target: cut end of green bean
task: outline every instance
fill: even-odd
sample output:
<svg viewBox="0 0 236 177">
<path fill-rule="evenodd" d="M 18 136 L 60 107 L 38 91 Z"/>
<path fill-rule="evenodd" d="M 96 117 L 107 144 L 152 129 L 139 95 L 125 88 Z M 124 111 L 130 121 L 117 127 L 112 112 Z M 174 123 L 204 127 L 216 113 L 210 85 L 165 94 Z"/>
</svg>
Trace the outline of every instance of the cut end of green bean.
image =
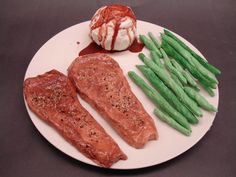
<svg viewBox="0 0 236 177">
<path fill-rule="evenodd" d="M 159 42 L 155 36 L 154 36 L 152 32 L 148 32 L 148 35 L 156 46 L 158 48 L 162 47 L 161 46 Z"/>
<path fill-rule="evenodd" d="M 206 100 L 201 94 L 197 92 L 193 89 L 189 87 L 184 87 L 185 92 L 194 100 L 198 103 L 199 106 L 208 111 L 213 112 L 217 112 L 217 109 Z"/>
<path fill-rule="evenodd" d="M 144 43 L 145 37 L 144 35 L 139 35 L 139 38 L 142 43 Z"/>
<path fill-rule="evenodd" d="M 135 76 L 135 72 L 133 71 L 128 71 L 128 74 L 131 78 L 134 74 Z"/>
<path fill-rule="evenodd" d="M 142 61 L 144 61 L 145 55 L 143 53 L 139 53 L 138 56 L 141 60 Z"/>
<path fill-rule="evenodd" d="M 212 104 L 212 109 L 211 107 L 212 111 L 213 112 L 218 112 L 218 108 L 217 110 Z"/>
<path fill-rule="evenodd" d="M 208 87 L 204 85 L 202 85 L 208 94 L 212 97 L 216 96 L 215 95 L 215 94 L 212 88 Z"/>
</svg>

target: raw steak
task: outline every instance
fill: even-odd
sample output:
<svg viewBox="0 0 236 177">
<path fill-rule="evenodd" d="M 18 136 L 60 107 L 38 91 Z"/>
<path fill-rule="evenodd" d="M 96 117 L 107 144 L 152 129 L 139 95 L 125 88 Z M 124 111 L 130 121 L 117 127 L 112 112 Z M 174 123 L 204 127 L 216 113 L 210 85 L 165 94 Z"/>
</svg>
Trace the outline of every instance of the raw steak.
<svg viewBox="0 0 236 177">
<path fill-rule="evenodd" d="M 152 119 L 144 109 L 142 105 L 137 98 L 132 92 L 130 87 L 122 71 L 117 62 L 107 55 L 103 54 L 96 53 L 82 56 L 76 58 L 68 69 L 68 75 L 69 79 L 73 82 L 82 98 L 92 105 L 110 124 L 127 143 L 136 148 L 142 148 L 149 140 L 153 140 L 157 139 L 157 132 L 154 123 Z"/>
<path fill-rule="evenodd" d="M 114 141 L 96 121 L 89 113 L 86 109 L 82 107 L 82 106 L 78 100 L 76 91 L 74 87 L 66 76 L 55 70 L 51 71 L 33 78 L 29 78 L 25 80 L 24 85 L 24 95 L 29 107 L 37 116 L 56 128 L 59 133 L 68 141 L 76 147 L 79 151 L 92 160 L 96 163 L 104 167 L 110 167 L 114 163 L 121 159 L 123 160 L 127 159 L 126 155 L 123 153 L 119 147 Z"/>
</svg>

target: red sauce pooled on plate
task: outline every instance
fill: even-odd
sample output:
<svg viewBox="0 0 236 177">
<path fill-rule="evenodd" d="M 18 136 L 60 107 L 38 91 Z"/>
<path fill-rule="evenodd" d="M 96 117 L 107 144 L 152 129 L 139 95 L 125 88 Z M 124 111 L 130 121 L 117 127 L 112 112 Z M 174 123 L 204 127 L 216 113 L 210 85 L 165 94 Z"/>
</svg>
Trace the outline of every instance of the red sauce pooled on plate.
<svg viewBox="0 0 236 177">
<path fill-rule="evenodd" d="M 132 44 L 128 49 L 130 52 L 136 53 L 141 52 L 144 47 L 144 44 L 137 41 L 139 40 L 135 39 Z"/>
<path fill-rule="evenodd" d="M 79 52 L 79 56 L 82 56 L 87 54 L 98 53 L 108 53 L 121 52 L 123 51 L 108 51 L 103 48 L 95 43 L 96 42 L 91 42 L 90 44 Z M 135 53 L 141 52 L 144 46 L 144 44 L 138 42 L 137 39 L 135 39 L 131 46 L 126 50 L 130 50 L 128 51 Z"/>
<path fill-rule="evenodd" d="M 107 6 L 103 9 L 98 14 L 93 17 L 91 21 L 98 17 L 96 23 L 91 26 L 91 30 L 95 29 L 102 26 L 105 23 L 109 23 L 111 20 L 114 25 L 114 33 L 112 37 L 111 50 L 113 50 L 116 39 L 122 20 L 125 20 L 125 17 L 130 17 L 134 22 L 136 28 L 136 18 L 132 10 L 128 7 L 124 5 L 113 4 L 115 5 L 111 5 Z M 102 39 L 100 30 L 99 33 L 98 39 Z"/>
</svg>

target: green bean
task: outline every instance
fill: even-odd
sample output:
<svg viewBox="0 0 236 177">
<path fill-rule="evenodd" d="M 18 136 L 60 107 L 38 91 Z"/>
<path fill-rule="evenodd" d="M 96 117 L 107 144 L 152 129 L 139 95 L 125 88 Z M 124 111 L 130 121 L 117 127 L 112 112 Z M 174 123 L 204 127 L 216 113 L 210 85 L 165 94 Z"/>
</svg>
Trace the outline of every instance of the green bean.
<svg viewBox="0 0 236 177">
<path fill-rule="evenodd" d="M 174 59 L 172 57 L 171 61 L 173 66 L 179 70 L 181 72 L 184 70 L 180 64 Z"/>
<path fill-rule="evenodd" d="M 187 81 L 191 87 L 192 86 L 196 91 L 200 91 L 200 89 L 197 84 L 196 82 L 192 77 L 190 73 L 186 70 L 185 70 L 182 72 L 185 77 L 187 80 Z"/>
<path fill-rule="evenodd" d="M 161 35 L 163 40 L 164 40 L 168 43 L 174 48 L 176 49 L 176 51 L 180 53 L 192 66 L 192 67 L 196 67 L 201 74 L 205 76 L 208 80 L 214 83 L 218 83 L 218 81 L 215 76 L 214 74 L 213 74 L 200 64 L 192 55 L 177 42 L 173 39 L 170 37 L 166 35 L 163 34 Z"/>
<path fill-rule="evenodd" d="M 208 111 L 213 112 L 217 112 L 217 109 L 206 100 L 202 95 L 191 88 L 189 87 L 184 87 L 185 92 L 193 99 L 197 102 L 200 107 Z"/>
<path fill-rule="evenodd" d="M 183 69 L 181 65 L 174 59 L 171 59 L 171 62 L 174 67 L 182 73 L 182 74 L 186 79 L 190 86 L 191 85 L 196 91 L 200 91 L 200 89 L 197 84 L 195 80 L 193 79 L 191 75 L 188 71 Z"/>
<path fill-rule="evenodd" d="M 187 60 L 186 60 L 167 43 L 168 42 L 163 41 L 162 43 L 162 47 L 168 55 L 172 57 L 186 69 L 192 74 L 192 76 L 196 78 L 199 82 L 199 83 L 206 91 L 211 97 L 214 97 L 215 95 L 214 91 L 212 89 L 216 88 L 216 85 L 214 83 L 210 82 L 209 81 L 205 79 L 205 77 L 201 75 L 196 68 L 192 67 L 191 66 L 188 62 Z"/>
<path fill-rule="evenodd" d="M 172 127 L 178 131 L 182 133 L 187 136 L 190 136 L 191 132 L 191 131 L 182 126 L 167 114 L 161 111 L 161 110 L 157 108 L 154 110 L 154 114 L 162 121 L 165 122 Z"/>
<path fill-rule="evenodd" d="M 129 71 L 128 73 L 129 77 L 133 80 L 136 85 L 140 87 L 147 96 L 158 106 L 166 112 L 171 116 L 183 126 L 187 129 L 191 130 L 191 129 L 188 122 L 185 117 L 184 117 L 167 102 L 156 90 L 151 87 L 140 77 L 134 72 L 133 71 Z"/>
<path fill-rule="evenodd" d="M 160 50 L 163 56 L 165 65 L 169 71 L 170 72 L 177 76 L 177 77 L 182 84 L 187 84 L 187 80 L 186 79 L 182 74 L 183 73 L 179 72 L 176 68 L 174 68 L 169 58 L 163 49 L 161 48 Z"/>
<path fill-rule="evenodd" d="M 175 81 L 168 75 L 166 75 L 165 70 L 160 67 L 157 65 L 151 60 L 147 58 L 144 54 L 140 53 L 139 56 L 139 58 L 142 58 L 143 62 L 156 73 L 169 88 L 173 91 L 183 104 L 189 108 L 191 112 L 195 114 L 197 116 L 202 116 L 202 112 L 201 111 L 195 102 L 190 98 L 189 97 L 179 85 L 175 83 Z"/>
<path fill-rule="evenodd" d="M 161 62 L 160 58 L 156 51 L 151 51 L 150 54 L 152 55 L 150 55 L 155 64 L 156 64 L 161 67 L 164 68 L 164 66 Z"/>
<path fill-rule="evenodd" d="M 213 83 L 205 78 L 196 68 L 191 66 L 188 61 L 183 58 L 174 48 L 167 43 L 168 42 L 163 41 L 162 43 L 162 47 L 168 55 L 174 58 L 175 59 L 185 68 L 197 79 L 198 79 L 199 82 L 207 88 L 216 88 L 215 83 Z"/>
<path fill-rule="evenodd" d="M 148 32 L 148 35 L 151 39 L 157 48 L 161 48 L 161 45 L 157 39 L 153 34 L 152 32 Z"/>
<path fill-rule="evenodd" d="M 214 97 L 215 95 L 214 91 L 209 87 L 208 87 L 205 85 L 200 83 L 202 86 L 211 97 Z"/>
<path fill-rule="evenodd" d="M 137 65 L 137 67 L 143 74 L 152 85 L 163 97 L 187 119 L 190 123 L 194 124 L 198 123 L 198 119 L 180 102 L 176 96 L 162 81 L 151 69 L 144 65 Z"/>
<path fill-rule="evenodd" d="M 160 56 L 158 57 L 162 57 L 162 55 L 160 51 L 155 45 L 152 41 L 153 40 L 148 39 L 145 35 L 139 35 L 139 38 L 140 40 L 149 50 L 154 51 Z"/>
<path fill-rule="evenodd" d="M 164 28 L 164 33 L 172 38 L 178 42 L 181 46 L 187 50 L 192 54 L 194 58 L 196 58 L 199 62 L 200 63 L 207 69 L 214 74 L 219 74 L 222 72 L 219 69 L 209 63 L 204 59 L 196 53 L 191 49 L 183 42 L 176 36 L 171 32 L 165 29 Z"/>
<path fill-rule="evenodd" d="M 175 74 L 172 74 L 171 77 L 175 82 L 177 84 L 182 88 L 183 88 L 183 84 L 181 82 Z"/>
</svg>

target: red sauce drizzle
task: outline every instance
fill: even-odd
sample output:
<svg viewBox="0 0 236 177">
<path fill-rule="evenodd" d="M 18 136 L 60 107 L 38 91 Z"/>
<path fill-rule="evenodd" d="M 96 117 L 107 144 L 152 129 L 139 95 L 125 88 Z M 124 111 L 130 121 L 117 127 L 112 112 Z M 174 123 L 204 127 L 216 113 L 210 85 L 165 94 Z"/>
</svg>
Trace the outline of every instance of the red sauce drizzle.
<svg viewBox="0 0 236 177">
<path fill-rule="evenodd" d="M 121 52 L 123 51 L 108 51 L 103 48 L 95 43 L 96 42 L 91 42 L 90 44 L 79 52 L 79 56 L 82 56 L 87 54 L 98 53 L 108 53 Z M 128 51 L 135 53 L 141 52 L 144 46 L 143 44 L 138 42 L 137 39 L 135 39 L 131 46 L 126 50 L 130 50 Z"/>
<path fill-rule="evenodd" d="M 113 4 L 113 5 L 106 6 L 105 8 L 100 11 L 100 15 L 99 18 L 96 23 L 91 26 L 91 30 L 93 30 L 97 28 L 102 26 L 105 23 L 109 23 L 111 20 L 114 25 L 114 33 L 112 38 L 111 49 L 112 51 L 114 48 L 114 46 L 119 29 L 121 22 L 122 18 L 129 16 L 134 22 L 136 28 L 136 18 L 132 10 L 128 7 L 124 5 Z M 97 37 L 100 38 L 102 37 Z M 100 33 L 99 35 L 101 35 Z"/>
<path fill-rule="evenodd" d="M 114 46 L 116 39 L 119 29 L 121 22 L 119 21 L 117 21 L 115 25 L 114 32 L 113 36 L 112 37 L 111 50 L 114 50 Z"/>
</svg>

